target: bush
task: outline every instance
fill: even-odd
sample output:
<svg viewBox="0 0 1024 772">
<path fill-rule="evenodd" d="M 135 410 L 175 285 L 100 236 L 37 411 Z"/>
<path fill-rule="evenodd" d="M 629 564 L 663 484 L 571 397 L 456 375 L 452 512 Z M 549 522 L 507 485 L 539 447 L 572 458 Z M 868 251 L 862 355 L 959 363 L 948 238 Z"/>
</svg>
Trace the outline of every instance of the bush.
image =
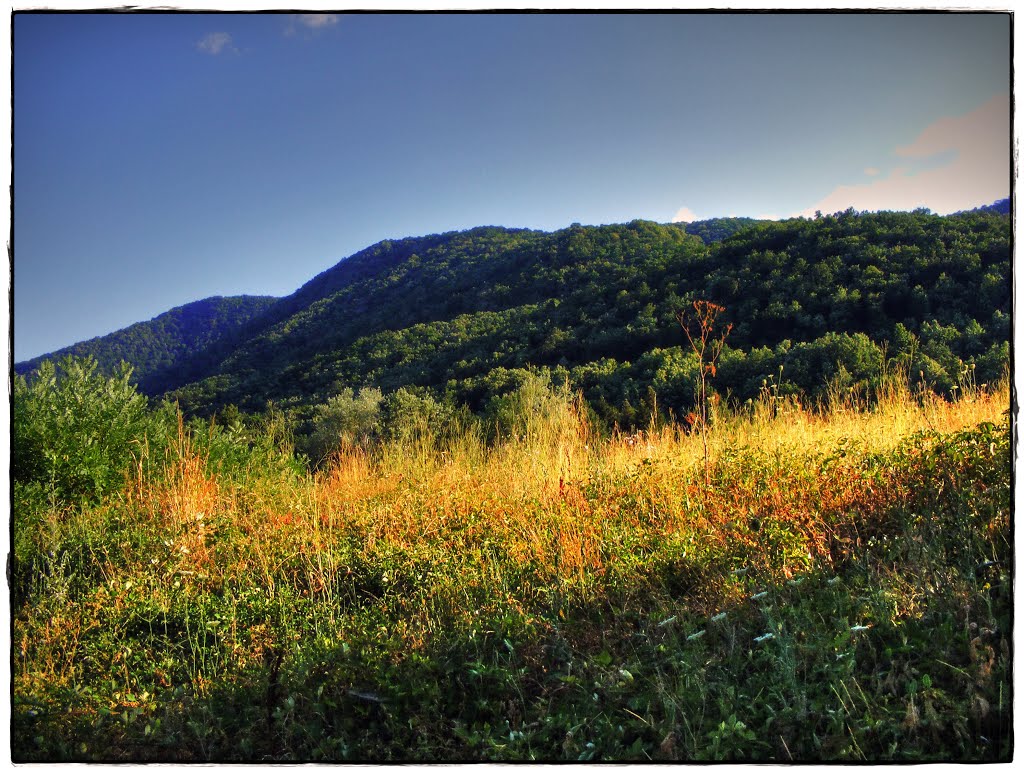
<svg viewBox="0 0 1024 772">
<path fill-rule="evenodd" d="M 882 349 L 863 333 L 847 334 L 829 333 L 814 342 L 796 344 L 784 359 L 786 378 L 794 383 L 806 394 L 818 394 L 828 383 L 846 388 L 875 388 L 879 383 L 883 367 Z"/>
<path fill-rule="evenodd" d="M 92 358 L 66 357 L 56 365 L 45 360 L 30 379 L 20 376 L 14 378 L 12 420 L 12 480 L 16 485 L 45 487 L 54 498 L 68 503 L 83 500 L 95 501 L 123 482 L 125 472 L 142 447 L 150 421 L 146 398 L 138 393 L 130 381 L 132 369 L 124 362 L 110 378 L 97 374 L 97 362 Z"/>
<path fill-rule="evenodd" d="M 519 386 L 507 394 L 492 397 L 487 403 L 484 413 L 484 423 L 493 434 L 491 439 L 519 438 L 530 441 L 541 438 L 558 436 L 567 429 L 576 427 L 578 419 L 578 406 L 568 384 L 554 386 L 548 373 L 531 373 L 527 372 Z"/>
<path fill-rule="evenodd" d="M 356 394 L 350 389 L 346 389 L 315 409 L 312 435 L 305 441 L 305 451 L 314 464 L 320 464 L 330 455 L 343 447 L 367 442 L 378 433 L 380 426 L 380 410 L 383 396 L 379 388 L 363 388 Z"/>
<path fill-rule="evenodd" d="M 429 393 L 419 394 L 409 388 L 403 387 L 388 395 L 382 404 L 382 415 L 383 435 L 390 440 L 408 441 L 418 438 L 436 436 L 451 423 L 453 410 L 450 406 L 439 402 Z"/>
</svg>

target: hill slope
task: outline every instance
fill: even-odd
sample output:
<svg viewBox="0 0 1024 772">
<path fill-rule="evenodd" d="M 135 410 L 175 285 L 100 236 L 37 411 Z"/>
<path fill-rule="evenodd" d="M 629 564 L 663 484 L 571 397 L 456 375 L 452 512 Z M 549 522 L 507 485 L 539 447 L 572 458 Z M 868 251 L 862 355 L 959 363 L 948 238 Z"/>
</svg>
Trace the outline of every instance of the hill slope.
<svg viewBox="0 0 1024 772">
<path fill-rule="evenodd" d="M 730 217 L 728 218 L 714 218 L 686 223 L 680 223 L 687 233 L 698 236 L 707 244 L 720 241 L 740 231 L 766 221 L 743 217 Z"/>
<path fill-rule="evenodd" d="M 195 357 L 215 341 L 232 341 L 242 328 L 273 305 L 277 298 L 261 296 L 217 297 L 196 301 L 170 310 L 146 322 L 140 322 L 118 331 L 81 342 L 48 354 L 15 364 L 15 373 L 30 374 L 44 359 L 57 360 L 69 355 L 80 357 L 91 356 L 96 359 L 102 372 L 110 373 L 124 360 L 133 365 L 133 376 L 143 389 L 162 372 L 174 368 L 186 358 Z"/>
<path fill-rule="evenodd" d="M 785 365 L 784 390 L 820 394 L 828 384 L 869 387 L 894 359 L 938 389 L 951 390 L 962 376 L 961 362 L 976 362 L 978 380 L 997 378 L 1007 356 L 1010 303 L 1009 218 L 984 211 L 945 217 L 923 213 L 858 214 L 851 211 L 817 219 L 758 223 L 710 245 L 677 226 L 638 221 L 622 225 L 569 228 L 552 233 L 491 227 L 376 244 L 323 273 L 260 318 L 261 328 L 238 346 L 219 351 L 214 364 L 182 371 L 188 377 L 161 384 L 190 411 L 205 413 L 229 403 L 257 411 L 270 399 L 285 407 L 308 408 L 349 387 L 424 387 L 476 408 L 520 381 L 523 368 L 545 368 L 582 389 L 604 418 L 624 423 L 656 393 L 659 405 L 679 412 L 691 405 L 696 364 L 673 316 L 692 299 L 707 298 L 726 306 L 724 320 L 735 324 L 715 385 L 741 399 L 756 395 L 763 379 Z"/>
<path fill-rule="evenodd" d="M 831 389 L 870 391 L 892 368 L 901 368 L 930 387 L 949 393 L 965 381 L 992 382 L 1008 361 L 1010 298 L 1010 220 L 995 206 L 944 217 L 925 212 L 860 214 L 852 210 L 823 217 L 776 222 L 738 218 L 666 225 L 643 221 L 596 227 L 573 226 L 553 233 L 492 227 L 380 242 L 336 264 L 286 298 L 214 298 L 177 308 L 151 321 L 51 354 L 93 354 L 106 369 L 125 359 L 133 364 L 142 391 L 178 400 L 185 412 L 208 415 L 232 403 L 248 411 L 262 411 L 269 401 L 303 415 L 345 389 L 375 386 L 388 393 L 401 388 L 425 390 L 476 410 L 521 383 L 528 370 L 543 370 L 581 390 L 601 419 L 626 426 L 645 421 L 655 408 L 681 415 L 692 407 L 698 363 L 674 317 L 703 297 L 726 307 L 721 322 L 733 325 L 715 375 L 714 388 L 742 402 L 766 388 L 818 397 Z M 17 366 L 23 373 L 35 360 Z"/>
</svg>

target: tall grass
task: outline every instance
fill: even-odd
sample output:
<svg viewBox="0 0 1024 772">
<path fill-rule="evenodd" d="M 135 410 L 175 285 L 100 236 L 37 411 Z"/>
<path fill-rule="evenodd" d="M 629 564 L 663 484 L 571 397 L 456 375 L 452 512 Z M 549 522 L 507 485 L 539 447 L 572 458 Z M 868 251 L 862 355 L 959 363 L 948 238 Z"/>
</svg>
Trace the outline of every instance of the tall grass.
<svg viewBox="0 0 1024 772">
<path fill-rule="evenodd" d="M 76 507 L 38 505 L 42 515 L 24 520 L 14 598 L 12 747 L 18 760 L 645 759 L 997 759 L 1009 754 L 1009 535 L 1008 381 L 943 401 L 892 380 L 871 404 L 837 392 L 817 406 L 765 392 L 759 402 L 720 412 L 704 438 L 669 423 L 602 438 L 589 423 L 584 405 L 566 389 L 524 393 L 511 431 L 492 441 L 485 426 L 439 431 L 427 424 L 378 446 L 348 445 L 316 472 L 302 471 L 278 444 L 178 424 L 161 458 L 151 449 L 115 495 Z"/>
</svg>

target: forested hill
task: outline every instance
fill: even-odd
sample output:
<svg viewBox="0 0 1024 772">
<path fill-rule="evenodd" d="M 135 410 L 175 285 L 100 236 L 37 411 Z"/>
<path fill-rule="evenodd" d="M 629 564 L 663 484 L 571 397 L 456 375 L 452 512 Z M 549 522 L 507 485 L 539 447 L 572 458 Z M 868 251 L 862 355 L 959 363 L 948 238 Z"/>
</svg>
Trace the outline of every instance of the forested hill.
<svg viewBox="0 0 1024 772">
<path fill-rule="evenodd" d="M 94 358 L 102 372 L 109 374 L 124 360 L 134 367 L 133 376 L 143 388 L 162 372 L 176 368 L 185 358 L 197 356 L 215 341 L 231 343 L 245 326 L 273 305 L 277 298 L 262 296 L 237 296 L 233 297 L 212 297 L 174 308 L 148 321 L 137 323 L 118 331 L 75 344 L 43 356 L 15 364 L 15 373 L 22 374 L 31 372 L 45 359 L 58 360 L 69 355 Z"/>
<path fill-rule="evenodd" d="M 707 244 L 720 241 L 740 231 L 766 221 L 743 217 L 732 217 L 728 218 L 716 218 L 680 224 L 688 234 L 699 236 Z"/>
<path fill-rule="evenodd" d="M 448 380 L 486 374 L 494 368 L 573 361 L 587 356 L 581 347 L 611 355 L 642 351 L 658 325 L 653 318 L 640 322 L 635 319 L 650 301 L 671 294 L 676 275 L 687 272 L 686 263 L 707 258 L 705 244 L 676 227 L 637 221 L 628 225 L 593 227 L 574 226 L 554 233 L 486 227 L 460 232 L 382 242 L 339 263 L 281 302 L 271 313 L 281 320 L 226 356 L 206 380 L 173 393 L 186 405 L 200 409 L 230 401 L 255 410 L 268 398 L 284 404 L 311 404 L 321 401 L 345 386 L 378 385 L 389 390 L 405 385 L 445 386 Z M 628 318 L 647 325 L 645 333 L 635 339 L 618 334 Z M 573 339 L 557 323 L 562 318 L 571 323 Z"/>
<path fill-rule="evenodd" d="M 1010 215 L 1012 212 L 1012 202 L 1009 198 L 999 200 L 991 204 L 974 209 L 967 212 L 961 212 L 957 214 L 970 213 L 976 213 L 983 212 Z"/>
<path fill-rule="evenodd" d="M 825 388 L 871 388 L 887 367 L 901 366 L 939 391 L 955 388 L 968 372 L 979 381 L 998 378 L 1008 358 L 1010 298 L 1010 223 L 1008 217 L 987 210 L 942 217 L 925 212 L 860 214 L 850 211 L 820 218 L 756 223 L 712 244 L 678 226 L 644 222 L 595 227 L 572 226 L 555 233 L 487 227 L 461 232 L 382 242 L 338 264 L 268 310 L 239 346 L 211 346 L 202 365 L 178 369 L 191 381 L 156 384 L 153 393 L 168 391 L 186 410 L 205 414 L 231 403 L 247 410 L 262 410 L 268 401 L 304 412 L 347 388 L 421 389 L 480 410 L 489 398 L 519 384 L 527 370 L 547 371 L 580 388 L 601 417 L 624 425 L 641 418 L 655 403 L 678 414 L 692 404 L 696 365 L 673 315 L 694 299 L 706 298 L 726 306 L 723 320 L 734 324 L 714 385 L 739 401 L 756 395 L 763 382 L 784 366 L 780 388 L 819 396 Z"/>
</svg>

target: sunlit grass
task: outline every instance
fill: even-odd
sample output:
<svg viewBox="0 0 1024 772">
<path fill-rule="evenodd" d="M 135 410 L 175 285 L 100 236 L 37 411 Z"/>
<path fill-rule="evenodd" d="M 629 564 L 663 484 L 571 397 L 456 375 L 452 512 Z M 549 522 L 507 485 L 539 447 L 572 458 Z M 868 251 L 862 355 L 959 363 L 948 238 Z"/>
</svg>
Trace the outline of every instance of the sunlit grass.
<svg viewBox="0 0 1024 772">
<path fill-rule="evenodd" d="M 164 454 L 132 469 L 122 490 L 95 506 L 44 509 L 30 536 L 37 546 L 29 586 L 19 589 L 12 638 L 17 750 L 22 758 L 160 759 L 461 758 L 750 759 L 929 758 L 925 726 L 947 726 L 923 711 L 950 712 L 951 743 L 970 748 L 1006 724 L 1003 689 L 1008 658 L 994 629 L 1004 600 L 991 600 L 1008 549 L 1009 511 L 963 509 L 974 495 L 957 487 L 987 456 L 953 455 L 930 471 L 950 489 L 922 499 L 919 465 L 940 439 L 988 422 L 1005 428 L 1010 387 L 1005 382 L 947 401 L 895 386 L 869 406 L 848 395 L 822 406 L 772 398 L 728 410 L 721 405 L 704 441 L 672 424 L 602 438 L 590 425 L 579 399 L 554 393 L 518 434 L 490 444 L 478 428 L 441 435 L 425 427 L 403 442 L 345 448 L 315 473 L 253 453 L 232 464 L 212 460 L 209 443 L 182 424 Z M 917 624 L 932 625 L 950 643 L 944 665 L 922 664 L 913 657 Z M 977 520 L 964 541 L 943 545 L 942 516 Z M 759 705 L 743 705 L 746 678 L 778 694 Z M 976 490 L 986 502 L 1010 482 L 986 477 Z M 977 580 L 951 561 L 997 566 Z M 1006 750 L 980 745 L 966 758 L 1000 757 Z M 872 557 L 895 551 L 914 562 L 896 566 Z M 878 691 L 871 678 L 892 679 L 893 693 Z M 910 499 L 936 509 L 907 512 Z M 779 723 L 768 735 L 768 705 Z"/>
</svg>

